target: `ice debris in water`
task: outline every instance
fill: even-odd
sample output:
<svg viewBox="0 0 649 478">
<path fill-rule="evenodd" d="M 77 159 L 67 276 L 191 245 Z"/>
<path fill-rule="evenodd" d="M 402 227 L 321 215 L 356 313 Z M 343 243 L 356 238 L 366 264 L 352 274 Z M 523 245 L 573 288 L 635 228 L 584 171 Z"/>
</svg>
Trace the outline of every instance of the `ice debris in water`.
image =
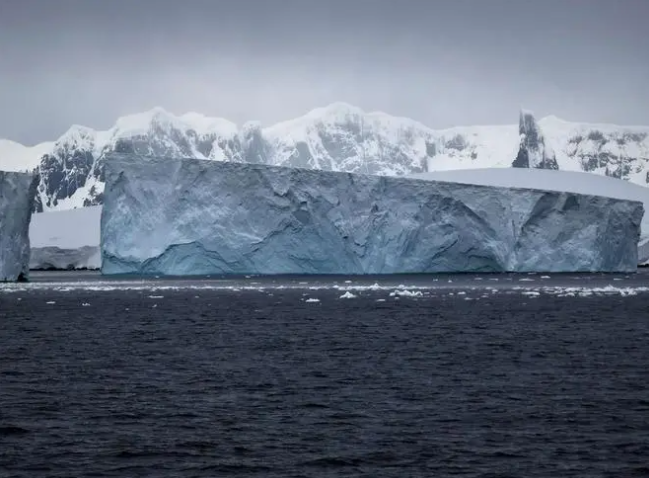
<svg viewBox="0 0 649 478">
<path fill-rule="evenodd" d="M 422 297 L 423 293 L 420 291 L 413 291 L 409 290 L 405 289 L 407 290 L 396 290 L 390 293 L 390 297 L 396 297 L 394 296 L 405 297 Z"/>
</svg>

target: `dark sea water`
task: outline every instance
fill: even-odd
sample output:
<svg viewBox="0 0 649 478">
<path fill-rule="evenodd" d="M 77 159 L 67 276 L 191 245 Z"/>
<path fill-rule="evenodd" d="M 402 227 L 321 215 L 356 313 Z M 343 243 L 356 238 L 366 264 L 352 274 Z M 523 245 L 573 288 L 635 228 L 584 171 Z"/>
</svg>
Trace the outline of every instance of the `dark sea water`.
<svg viewBox="0 0 649 478">
<path fill-rule="evenodd" d="M 640 477 L 649 475 L 649 276 L 644 273 L 630 276 L 457 276 L 349 279 L 341 278 L 243 278 L 236 280 L 103 281 L 93 274 L 40 274 L 28 285 L 0 285 L 0 477 L 447 477 Z"/>
</svg>

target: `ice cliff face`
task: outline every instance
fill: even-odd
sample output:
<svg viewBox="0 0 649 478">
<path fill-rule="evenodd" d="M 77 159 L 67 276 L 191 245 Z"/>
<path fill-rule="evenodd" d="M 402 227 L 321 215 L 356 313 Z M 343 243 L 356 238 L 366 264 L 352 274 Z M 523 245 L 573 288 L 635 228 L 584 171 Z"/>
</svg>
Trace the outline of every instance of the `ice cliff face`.
<svg viewBox="0 0 649 478">
<path fill-rule="evenodd" d="M 519 126 L 520 144 L 518 153 L 516 158 L 512 164 L 513 167 L 524 168 L 555 169 L 559 169 L 555 154 L 548 146 L 545 141 L 543 134 L 532 113 L 527 111 L 520 112 Z"/>
<path fill-rule="evenodd" d="M 28 275 L 30 250 L 29 229 L 38 178 L 30 173 L 21 173 L 0 171 L 0 281 L 13 281 L 27 279 Z"/>
<path fill-rule="evenodd" d="M 477 271 L 634 271 L 637 264 L 637 244 L 643 212 L 642 203 L 568 193 L 462 185 L 442 182 L 207 161 L 140 158 L 133 156 L 115 156 L 106 161 L 106 185 L 101 223 L 102 273 L 107 274 L 159 274 L 164 275 L 326 273 L 354 274 Z"/>
<path fill-rule="evenodd" d="M 436 131 L 412 120 L 379 113 L 368 113 L 345 103 L 336 103 L 313 111 L 300 118 L 267 127 L 251 121 L 240 127 L 224 119 L 207 117 L 194 113 L 176 116 L 159 108 L 144 113 L 120 118 L 110 130 L 98 131 L 75 125 L 55 142 L 29 148 L 0 139 L 0 166 L 12 170 L 37 168 L 40 176 L 37 210 L 71 209 L 103 203 L 104 157 L 112 152 L 177 158 L 188 157 L 213 160 L 395 176 L 442 170 L 508 167 L 514 164 L 531 167 L 590 172 L 629 180 L 646 186 L 649 181 L 649 127 L 629 127 L 570 123 L 549 116 L 536 122 L 530 113 L 522 114 L 518 125 L 459 127 Z"/>
</svg>

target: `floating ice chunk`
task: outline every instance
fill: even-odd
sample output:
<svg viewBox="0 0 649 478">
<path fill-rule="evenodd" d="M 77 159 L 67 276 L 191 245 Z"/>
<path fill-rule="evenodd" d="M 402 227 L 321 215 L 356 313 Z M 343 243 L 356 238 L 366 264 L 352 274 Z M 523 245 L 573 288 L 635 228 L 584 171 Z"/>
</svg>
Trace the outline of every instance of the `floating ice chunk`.
<svg viewBox="0 0 649 478">
<path fill-rule="evenodd" d="M 395 290 L 389 294 L 391 298 L 397 296 L 401 297 L 420 297 L 424 295 L 421 291 L 401 290 Z"/>
</svg>

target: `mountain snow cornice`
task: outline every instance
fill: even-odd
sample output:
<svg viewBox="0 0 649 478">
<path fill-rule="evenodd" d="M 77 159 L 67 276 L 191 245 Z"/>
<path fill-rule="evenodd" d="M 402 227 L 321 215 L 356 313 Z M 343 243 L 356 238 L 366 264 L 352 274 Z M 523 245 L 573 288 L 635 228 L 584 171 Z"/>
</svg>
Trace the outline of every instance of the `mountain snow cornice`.
<svg viewBox="0 0 649 478">
<path fill-rule="evenodd" d="M 643 185 L 649 184 L 649 127 L 631 127 L 570 123 L 554 117 L 546 117 L 537 122 L 531 112 L 521 112 L 518 125 L 474 126 L 434 130 L 413 120 L 376 112 L 369 113 L 345 103 L 335 103 L 326 107 L 316 109 L 299 118 L 263 128 L 258 122 L 249 122 L 239 126 L 225 119 L 208 117 L 195 113 L 176 116 L 161 108 L 121 118 L 108 131 L 98 131 L 82 126 L 73 126 L 56 141 L 29 148 L 0 139 L 0 168 L 7 165 L 6 169 L 37 169 L 40 176 L 37 210 L 68 209 L 103 203 L 104 159 L 110 152 L 174 158 L 192 158 L 306 168 L 390 176 L 400 176 L 428 171 L 517 166 L 590 172 L 625 179 Z"/>
</svg>

